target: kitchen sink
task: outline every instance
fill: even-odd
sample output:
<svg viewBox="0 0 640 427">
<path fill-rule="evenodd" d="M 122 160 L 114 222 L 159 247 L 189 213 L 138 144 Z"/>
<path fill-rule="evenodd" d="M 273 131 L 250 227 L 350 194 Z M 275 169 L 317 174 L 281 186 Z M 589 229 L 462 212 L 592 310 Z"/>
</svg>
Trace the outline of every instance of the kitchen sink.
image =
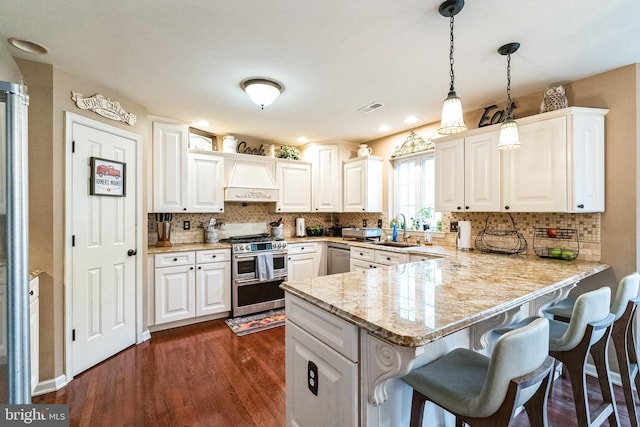
<svg viewBox="0 0 640 427">
<path fill-rule="evenodd" d="M 378 242 L 374 242 L 375 245 L 385 246 L 396 247 L 416 247 L 420 245 L 418 243 L 404 242 L 383 241 L 382 241 Z"/>
</svg>

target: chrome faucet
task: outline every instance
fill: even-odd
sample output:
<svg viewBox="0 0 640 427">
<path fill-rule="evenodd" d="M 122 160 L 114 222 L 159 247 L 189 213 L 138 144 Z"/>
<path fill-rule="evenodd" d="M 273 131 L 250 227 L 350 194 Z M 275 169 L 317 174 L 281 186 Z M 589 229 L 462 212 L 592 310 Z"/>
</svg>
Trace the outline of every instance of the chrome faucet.
<svg viewBox="0 0 640 427">
<path fill-rule="evenodd" d="M 398 227 L 400 226 L 399 219 L 400 216 L 402 216 L 403 222 L 403 242 L 406 242 L 407 240 L 407 227 L 406 218 L 404 214 L 403 213 L 399 213 L 396 217 L 396 223 Z"/>
</svg>

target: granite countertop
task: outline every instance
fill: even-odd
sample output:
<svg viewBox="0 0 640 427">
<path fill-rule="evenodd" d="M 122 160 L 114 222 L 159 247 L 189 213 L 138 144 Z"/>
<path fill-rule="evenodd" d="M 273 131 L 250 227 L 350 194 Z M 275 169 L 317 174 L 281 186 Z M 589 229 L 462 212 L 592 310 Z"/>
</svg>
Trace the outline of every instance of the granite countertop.
<svg viewBox="0 0 640 427">
<path fill-rule="evenodd" d="M 199 250 L 227 249 L 231 249 L 231 244 L 225 243 L 189 243 L 185 244 L 174 244 L 170 247 L 162 247 L 148 246 L 148 254 L 156 254 L 174 252 L 194 251 Z"/>
<path fill-rule="evenodd" d="M 504 255 L 450 250 L 435 247 L 449 253 L 448 257 L 419 262 L 320 277 L 306 280 L 284 282 L 281 286 L 285 291 L 354 324 L 391 343 L 409 347 L 419 347 L 444 336 L 463 329 L 473 324 L 569 285 L 608 268 L 606 264 L 596 262 L 555 260 L 523 255 Z"/>
</svg>

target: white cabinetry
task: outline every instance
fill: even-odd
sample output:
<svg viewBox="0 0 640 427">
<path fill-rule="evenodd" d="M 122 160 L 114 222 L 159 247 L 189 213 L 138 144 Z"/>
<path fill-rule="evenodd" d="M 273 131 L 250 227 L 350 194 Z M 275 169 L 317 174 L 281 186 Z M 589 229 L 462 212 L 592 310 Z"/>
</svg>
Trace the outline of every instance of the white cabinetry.
<svg viewBox="0 0 640 427">
<path fill-rule="evenodd" d="M 435 187 L 436 211 L 451 212 L 471 211 L 484 212 L 604 212 L 604 117 L 609 110 L 572 107 L 542 114 L 518 119 L 521 149 L 498 152 L 499 125 L 469 131 L 464 137 L 445 137 L 435 142 Z"/>
<path fill-rule="evenodd" d="M 160 324 L 202 316 L 227 312 L 230 310 L 230 275 L 230 252 L 227 248 L 219 250 L 176 252 L 155 255 L 155 324 Z"/>
<path fill-rule="evenodd" d="M 436 211 L 450 212 L 473 211 L 500 211 L 500 154 L 497 148 L 499 135 L 499 131 L 494 131 L 440 142 L 435 144 L 435 179 L 436 183 L 435 194 Z"/>
<path fill-rule="evenodd" d="M 304 150 L 304 158 L 312 163 L 312 212 L 342 212 L 342 186 L 338 185 L 342 180 L 342 175 L 340 153 L 340 147 L 336 144 L 329 144 L 325 145 L 314 145 Z"/>
<path fill-rule="evenodd" d="M 324 256 L 324 244 L 320 242 L 311 242 L 307 243 L 296 243 L 288 245 L 288 280 L 302 280 L 317 277 L 326 274 L 326 263 L 323 262 Z"/>
<path fill-rule="evenodd" d="M 522 120 L 519 130 L 522 148 L 503 153 L 503 209 L 508 211 L 525 212 L 604 212 L 604 117 L 608 110 L 572 107 L 567 109 L 541 114 L 534 120 Z"/>
<path fill-rule="evenodd" d="M 318 309 L 299 299 L 287 294 L 286 309 L 286 385 L 286 426 L 357 426 L 359 421 L 358 360 L 358 331 L 357 327 Z M 332 333 L 326 334 L 329 329 Z"/>
<path fill-rule="evenodd" d="M 30 346 L 31 392 L 33 392 L 38 384 L 39 380 L 39 309 L 39 278 L 36 277 L 30 281 Z"/>
<path fill-rule="evenodd" d="M 153 212 L 185 212 L 218 213 L 224 211 L 224 158 L 220 155 L 207 152 L 188 150 L 189 127 L 184 125 L 155 122 L 153 126 Z"/>
<path fill-rule="evenodd" d="M 409 262 L 409 255 L 405 253 L 381 250 L 371 248 L 351 247 L 350 271 L 356 271 L 385 266 L 401 264 Z"/>
<path fill-rule="evenodd" d="M 343 208 L 344 212 L 382 212 L 382 159 L 377 157 L 368 156 L 344 161 L 343 168 Z"/>
<path fill-rule="evenodd" d="M 188 168 L 187 173 L 188 187 L 187 192 L 188 196 L 187 211 L 205 213 L 224 212 L 224 157 L 204 152 L 195 152 L 191 151 L 187 154 L 188 160 Z"/>
<path fill-rule="evenodd" d="M 181 125 L 162 123 L 153 123 L 153 176 L 154 180 L 153 187 L 153 212 L 181 212 L 186 211 L 187 199 L 187 181 L 186 177 L 187 165 L 188 129 L 187 125 Z"/>
<path fill-rule="evenodd" d="M 277 212 L 311 212 L 311 164 L 305 162 L 295 161 L 278 161 L 276 164 L 276 183 L 280 190 L 280 197 L 276 207 Z"/>
</svg>

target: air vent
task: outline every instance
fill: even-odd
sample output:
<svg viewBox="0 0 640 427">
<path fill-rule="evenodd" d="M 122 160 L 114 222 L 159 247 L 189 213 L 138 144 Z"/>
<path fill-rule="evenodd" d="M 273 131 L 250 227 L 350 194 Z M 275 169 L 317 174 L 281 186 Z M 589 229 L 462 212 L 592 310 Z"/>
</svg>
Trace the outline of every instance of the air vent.
<svg viewBox="0 0 640 427">
<path fill-rule="evenodd" d="M 378 109 L 383 107 L 385 105 L 382 103 L 376 102 L 361 108 L 357 110 L 360 112 L 369 113 L 374 111 Z"/>
</svg>

